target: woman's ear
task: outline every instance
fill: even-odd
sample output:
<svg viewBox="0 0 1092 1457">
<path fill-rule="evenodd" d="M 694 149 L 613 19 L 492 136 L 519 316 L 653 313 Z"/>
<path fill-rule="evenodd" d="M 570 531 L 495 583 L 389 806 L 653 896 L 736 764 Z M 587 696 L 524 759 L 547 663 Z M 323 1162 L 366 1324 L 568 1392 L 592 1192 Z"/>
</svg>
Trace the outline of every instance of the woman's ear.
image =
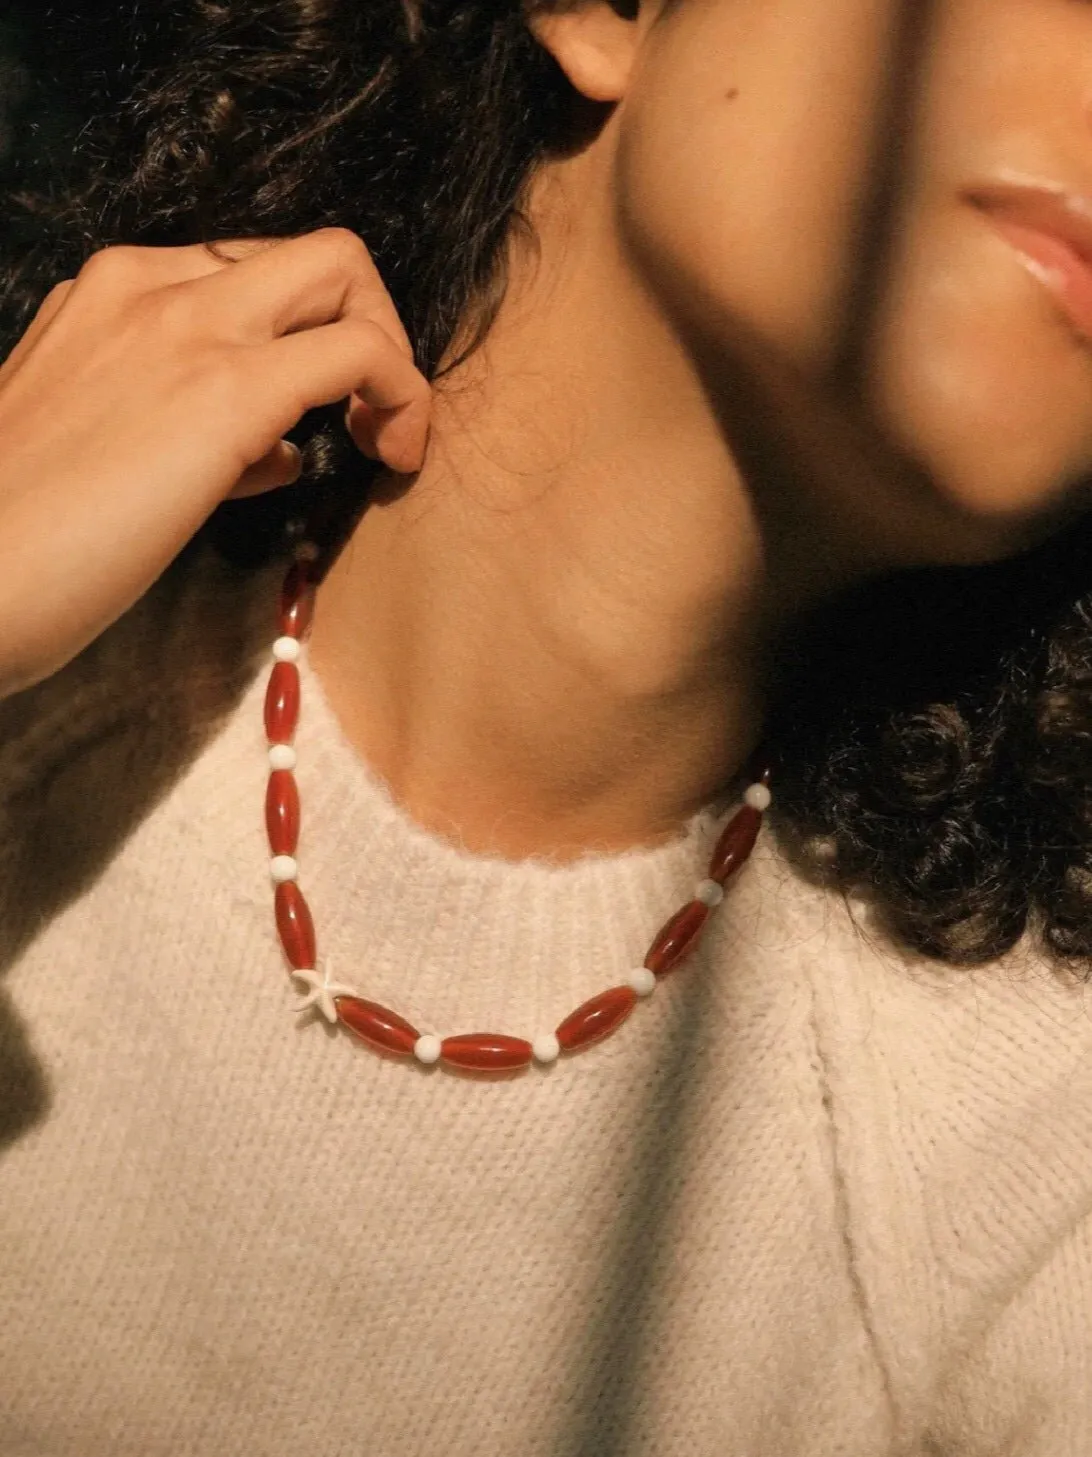
<svg viewBox="0 0 1092 1457">
<path fill-rule="evenodd" d="M 618 11 L 637 7 L 601 0 L 577 0 L 576 4 L 564 4 L 559 8 L 541 10 L 529 19 L 529 27 L 540 44 L 551 53 L 576 90 L 591 101 L 616 102 L 624 95 L 638 49 L 643 16 L 628 18 Z"/>
</svg>

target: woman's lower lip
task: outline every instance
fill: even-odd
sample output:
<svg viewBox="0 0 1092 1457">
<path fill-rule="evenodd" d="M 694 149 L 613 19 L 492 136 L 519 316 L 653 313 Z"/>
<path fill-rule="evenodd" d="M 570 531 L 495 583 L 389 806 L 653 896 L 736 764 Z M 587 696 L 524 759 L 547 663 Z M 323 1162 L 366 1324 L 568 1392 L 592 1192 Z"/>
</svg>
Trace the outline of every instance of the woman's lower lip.
<svg viewBox="0 0 1092 1457">
<path fill-rule="evenodd" d="M 1092 265 L 1064 240 L 999 213 L 988 213 L 990 221 L 997 230 L 1017 251 L 1028 268 L 1052 295 L 1071 325 L 1085 342 L 1092 342 Z"/>
</svg>

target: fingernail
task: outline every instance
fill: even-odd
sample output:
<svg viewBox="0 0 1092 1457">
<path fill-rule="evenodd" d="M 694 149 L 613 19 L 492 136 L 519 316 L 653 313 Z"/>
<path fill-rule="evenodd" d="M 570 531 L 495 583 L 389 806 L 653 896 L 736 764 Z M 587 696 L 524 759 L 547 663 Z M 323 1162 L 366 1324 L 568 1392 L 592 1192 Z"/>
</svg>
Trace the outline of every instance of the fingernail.
<svg viewBox="0 0 1092 1457">
<path fill-rule="evenodd" d="M 289 454 L 289 465 L 291 474 L 287 484 L 294 484 L 301 476 L 303 468 L 303 458 L 301 450 L 292 442 L 285 440 L 281 442 Z"/>
</svg>

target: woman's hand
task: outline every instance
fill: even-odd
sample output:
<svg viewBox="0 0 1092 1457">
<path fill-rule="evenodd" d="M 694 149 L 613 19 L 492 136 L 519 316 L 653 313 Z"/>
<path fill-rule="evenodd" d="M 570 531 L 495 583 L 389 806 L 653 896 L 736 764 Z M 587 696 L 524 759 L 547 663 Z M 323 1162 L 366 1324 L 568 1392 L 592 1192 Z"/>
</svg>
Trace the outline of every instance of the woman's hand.
<svg viewBox="0 0 1092 1457">
<path fill-rule="evenodd" d="M 76 277 L 54 288 L 0 373 L 0 697 L 55 673 L 141 597 L 220 502 L 292 483 L 299 475 L 299 452 L 282 438 L 307 409 L 349 398 L 347 421 L 357 446 L 401 473 L 420 469 L 428 431 L 432 390 L 415 365 L 402 322 L 363 242 L 347 230 L 326 229 L 287 241 L 254 240 L 219 246 L 230 262 L 201 246 L 155 249 L 116 246 L 92 255 Z"/>
</svg>

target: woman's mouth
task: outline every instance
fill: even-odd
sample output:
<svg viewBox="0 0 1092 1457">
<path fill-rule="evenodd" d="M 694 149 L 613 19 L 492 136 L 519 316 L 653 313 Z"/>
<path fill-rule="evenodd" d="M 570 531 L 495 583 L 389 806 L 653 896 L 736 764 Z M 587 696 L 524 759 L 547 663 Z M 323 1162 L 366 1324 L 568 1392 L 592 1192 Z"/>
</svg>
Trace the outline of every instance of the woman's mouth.
<svg viewBox="0 0 1092 1457">
<path fill-rule="evenodd" d="M 968 189 L 964 197 L 982 212 L 993 227 L 1015 250 L 1023 263 L 1052 296 L 1067 321 L 1084 342 L 1092 342 L 1092 199 L 1059 189 L 1001 183 Z"/>
</svg>

